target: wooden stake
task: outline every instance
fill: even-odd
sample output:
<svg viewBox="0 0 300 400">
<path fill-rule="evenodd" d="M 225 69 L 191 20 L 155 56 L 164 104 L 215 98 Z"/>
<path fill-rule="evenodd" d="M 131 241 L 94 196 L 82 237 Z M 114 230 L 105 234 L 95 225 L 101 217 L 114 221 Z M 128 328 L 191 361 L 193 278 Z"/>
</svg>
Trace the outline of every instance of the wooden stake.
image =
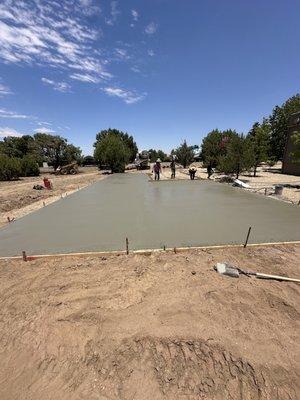
<svg viewBox="0 0 300 400">
<path fill-rule="evenodd" d="M 43 203 L 44 208 L 46 205 L 44 200 Z"/>
<path fill-rule="evenodd" d="M 22 251 L 22 255 L 23 261 L 27 262 L 25 261 L 27 261 L 27 256 L 25 251 Z"/>
<path fill-rule="evenodd" d="M 129 242 L 127 236 L 126 238 L 126 253 L 128 256 L 129 252 Z"/>
<path fill-rule="evenodd" d="M 163 249 L 165 252 L 166 250 L 166 246 L 164 244 Z"/>
<path fill-rule="evenodd" d="M 245 249 L 248 243 L 248 240 L 250 235 L 251 229 L 251 225 L 248 230 L 248 231 L 245 243 L 244 242 L 244 247 Z"/>
<path fill-rule="evenodd" d="M 267 188 L 265 188 L 265 195 L 267 195 Z"/>
<path fill-rule="evenodd" d="M 12 222 L 11 221 L 9 215 L 7 218 L 8 223 Z"/>
<path fill-rule="evenodd" d="M 176 255 L 177 251 L 176 247 L 174 247 L 174 248 L 174 252 Z"/>
</svg>

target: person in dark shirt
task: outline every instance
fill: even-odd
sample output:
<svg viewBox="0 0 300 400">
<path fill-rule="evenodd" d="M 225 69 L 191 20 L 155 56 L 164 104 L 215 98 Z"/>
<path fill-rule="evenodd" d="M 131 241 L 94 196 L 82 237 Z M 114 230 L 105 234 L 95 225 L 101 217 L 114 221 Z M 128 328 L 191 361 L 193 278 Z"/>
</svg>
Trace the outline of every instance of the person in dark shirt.
<svg viewBox="0 0 300 400">
<path fill-rule="evenodd" d="M 207 168 L 208 179 L 210 179 L 210 177 L 211 177 L 213 173 L 213 169 L 211 164 L 209 164 Z"/>
<path fill-rule="evenodd" d="M 159 159 L 157 159 L 156 162 L 153 167 L 154 176 L 155 180 L 160 180 L 161 164 L 161 160 Z"/>
<path fill-rule="evenodd" d="M 196 169 L 195 167 L 191 167 L 189 170 L 190 179 L 193 180 L 195 179 Z"/>
<path fill-rule="evenodd" d="M 171 171 L 171 179 L 175 179 L 176 166 L 175 162 L 175 158 L 173 157 L 172 157 L 170 165 Z"/>
</svg>

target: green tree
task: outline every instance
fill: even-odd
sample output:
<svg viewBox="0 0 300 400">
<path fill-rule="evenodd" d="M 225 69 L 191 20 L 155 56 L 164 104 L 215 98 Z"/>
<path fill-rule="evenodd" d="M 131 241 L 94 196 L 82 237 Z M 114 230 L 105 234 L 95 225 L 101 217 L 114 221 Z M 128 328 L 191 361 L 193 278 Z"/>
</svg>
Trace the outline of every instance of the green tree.
<svg viewBox="0 0 300 400">
<path fill-rule="evenodd" d="M 248 147 L 249 157 L 252 151 L 252 162 L 254 174 L 254 178 L 257 172 L 257 168 L 262 162 L 266 162 L 269 157 L 270 141 L 271 129 L 270 125 L 267 120 L 264 120 L 261 125 L 257 122 L 254 124 L 248 135 L 246 139 L 246 144 Z"/>
<path fill-rule="evenodd" d="M 182 144 L 177 148 L 171 152 L 171 154 L 175 154 L 176 156 L 177 161 L 185 168 L 191 164 L 193 162 L 194 158 L 194 146 L 188 146 L 187 142 L 185 139 Z"/>
<path fill-rule="evenodd" d="M 201 157 L 204 162 L 204 166 L 210 166 L 214 168 L 218 167 L 220 158 L 225 156 L 227 151 L 227 147 L 229 142 L 231 138 L 237 135 L 236 131 L 230 129 L 222 131 L 216 129 L 212 130 L 214 131 L 209 132 L 207 136 L 203 140 L 201 150 Z"/>
<path fill-rule="evenodd" d="M 234 134 L 236 135 L 232 135 L 228 141 L 226 148 L 226 154 L 221 156 L 219 162 L 218 166 L 219 170 L 227 174 L 235 174 L 237 180 L 242 171 L 248 170 L 251 168 L 253 161 L 253 150 L 243 135 Z"/>
<path fill-rule="evenodd" d="M 119 137 L 127 148 L 129 153 L 129 162 L 133 162 L 135 159 L 138 152 L 138 148 L 135 141 L 134 142 L 133 136 L 131 136 L 127 133 L 114 129 L 108 128 L 110 129 L 100 131 L 96 136 L 96 143 L 95 141 L 94 146 L 96 148 L 98 143 L 106 137 L 112 135 Z"/>
<path fill-rule="evenodd" d="M 32 136 L 28 135 L 24 135 L 20 137 L 5 137 L 1 143 L 0 146 L 0 153 L 3 154 L 7 155 L 8 157 L 12 157 L 21 158 L 26 155 L 32 154 L 33 156 L 34 152 L 34 140 Z"/>
<path fill-rule="evenodd" d="M 21 167 L 20 160 L 17 158 L 8 157 L 7 155 L 0 154 L 0 180 L 8 181 L 10 180 L 19 178 L 21 175 Z"/>
<path fill-rule="evenodd" d="M 300 132 L 295 132 L 292 136 L 292 138 L 295 150 L 294 148 L 294 150 L 291 154 L 293 162 L 298 163 L 300 163 Z"/>
<path fill-rule="evenodd" d="M 164 152 L 161 150 L 150 149 L 148 152 L 149 154 L 150 162 L 155 162 L 158 158 L 161 159 L 162 162 L 168 161 L 168 155 Z"/>
<path fill-rule="evenodd" d="M 130 152 L 128 148 L 120 136 L 113 133 L 107 134 L 109 135 L 104 135 L 97 143 L 94 154 L 94 157 L 100 167 L 105 166 L 109 167 L 113 173 L 124 172 L 126 164 L 130 158 Z"/>
<path fill-rule="evenodd" d="M 27 177 L 30 176 L 39 176 L 39 167 L 35 157 L 31 155 L 25 155 L 20 161 L 21 172 L 21 176 Z"/>
<path fill-rule="evenodd" d="M 93 156 L 89 155 L 84 157 L 83 158 L 82 164 L 83 166 L 90 165 L 95 165 L 96 163 L 96 162 Z"/>
<path fill-rule="evenodd" d="M 42 133 L 36 133 L 34 136 L 34 144 L 37 156 L 40 163 L 44 161 L 53 166 L 55 170 L 59 166 L 65 165 L 75 161 L 79 162 L 81 159 L 81 152 L 80 148 L 68 143 L 66 139 L 58 135 L 53 135 Z"/>
<path fill-rule="evenodd" d="M 271 127 L 270 152 L 270 156 L 275 158 L 277 160 L 282 160 L 285 146 L 288 134 L 288 120 L 291 114 L 300 111 L 300 94 L 296 94 L 296 95 L 290 98 L 281 106 L 276 106 L 273 111 L 269 119 Z"/>
<path fill-rule="evenodd" d="M 201 152 L 201 156 L 205 165 L 206 166 L 210 166 L 209 165 L 214 168 L 218 165 L 220 157 L 222 153 L 221 143 L 222 141 L 222 133 L 217 129 L 214 130 L 210 132 L 209 132 L 207 136 L 203 139 L 202 143 Z"/>
</svg>

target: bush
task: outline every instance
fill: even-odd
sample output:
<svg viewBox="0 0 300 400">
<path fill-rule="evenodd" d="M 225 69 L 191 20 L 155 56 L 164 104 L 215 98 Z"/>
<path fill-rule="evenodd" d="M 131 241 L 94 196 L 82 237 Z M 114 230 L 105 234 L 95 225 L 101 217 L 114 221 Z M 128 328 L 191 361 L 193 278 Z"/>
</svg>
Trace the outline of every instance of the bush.
<svg viewBox="0 0 300 400">
<path fill-rule="evenodd" d="M 38 164 L 33 156 L 27 155 L 28 156 L 24 156 L 21 160 L 21 175 L 26 177 L 33 176 L 39 176 L 39 168 Z"/>
<path fill-rule="evenodd" d="M 4 155 L 0 155 L 0 180 L 3 180 L 8 181 L 14 179 L 16 179 L 20 177 L 22 172 L 20 160 L 15 158 L 9 158 L 8 156 Z"/>
</svg>

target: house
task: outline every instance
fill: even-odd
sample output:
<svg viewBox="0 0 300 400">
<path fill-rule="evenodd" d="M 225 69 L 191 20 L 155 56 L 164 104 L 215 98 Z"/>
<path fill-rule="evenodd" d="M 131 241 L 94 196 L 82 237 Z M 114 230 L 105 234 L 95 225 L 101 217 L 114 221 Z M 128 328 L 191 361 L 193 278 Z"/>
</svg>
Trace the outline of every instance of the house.
<svg viewBox="0 0 300 400">
<path fill-rule="evenodd" d="M 300 176 L 300 162 L 293 161 L 291 154 L 294 150 L 294 146 L 292 138 L 292 135 L 297 132 L 300 132 L 300 110 L 299 112 L 293 113 L 290 117 L 288 123 L 288 132 L 285 149 L 283 159 L 282 172 L 285 174 L 295 175 Z"/>
</svg>

